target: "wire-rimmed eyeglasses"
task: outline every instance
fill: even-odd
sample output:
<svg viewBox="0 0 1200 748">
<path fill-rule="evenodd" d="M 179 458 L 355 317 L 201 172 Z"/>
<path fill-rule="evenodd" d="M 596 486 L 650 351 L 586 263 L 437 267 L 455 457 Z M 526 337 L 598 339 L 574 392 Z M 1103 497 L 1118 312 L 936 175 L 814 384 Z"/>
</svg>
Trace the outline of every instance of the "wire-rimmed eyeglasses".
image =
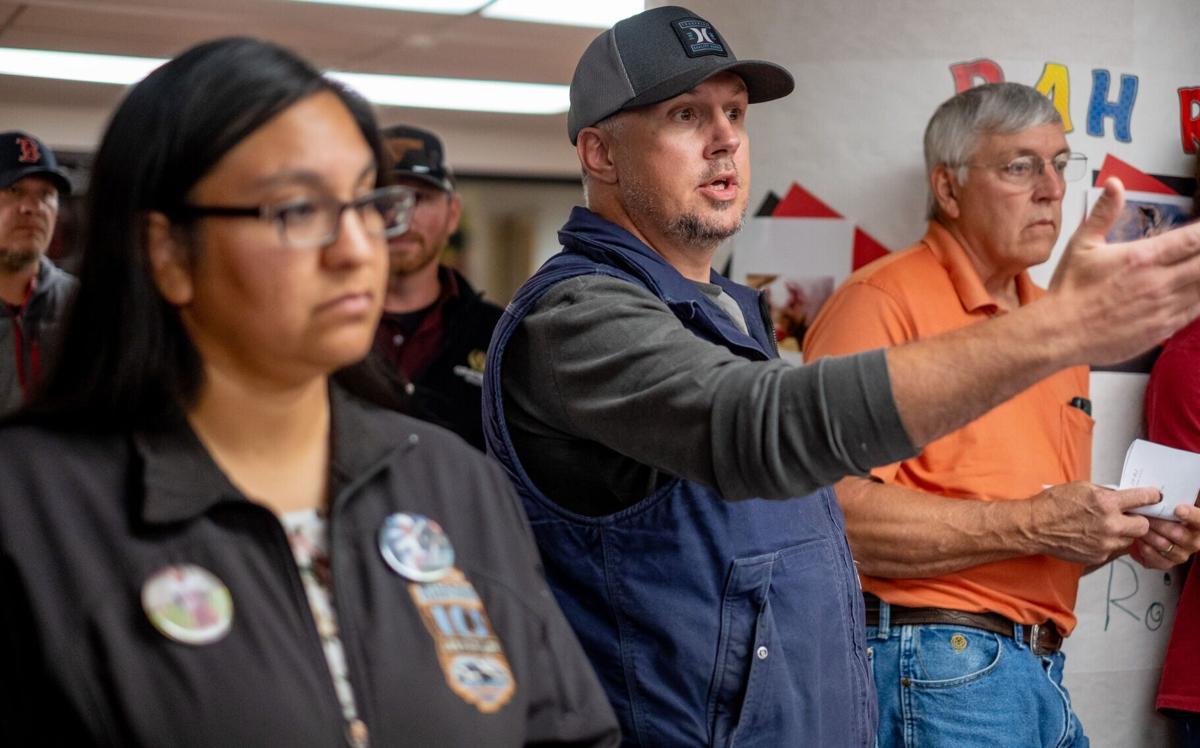
<svg viewBox="0 0 1200 748">
<path fill-rule="evenodd" d="M 1019 156 L 1005 163 L 968 163 L 964 165 L 973 168 L 994 168 L 1004 181 L 1026 187 L 1030 186 L 1045 173 L 1046 164 L 1050 164 L 1057 176 L 1064 182 L 1074 182 L 1084 177 L 1087 171 L 1087 158 L 1085 154 L 1076 152 L 1059 153 L 1051 159 L 1044 159 L 1039 156 L 1030 154 Z"/>
</svg>

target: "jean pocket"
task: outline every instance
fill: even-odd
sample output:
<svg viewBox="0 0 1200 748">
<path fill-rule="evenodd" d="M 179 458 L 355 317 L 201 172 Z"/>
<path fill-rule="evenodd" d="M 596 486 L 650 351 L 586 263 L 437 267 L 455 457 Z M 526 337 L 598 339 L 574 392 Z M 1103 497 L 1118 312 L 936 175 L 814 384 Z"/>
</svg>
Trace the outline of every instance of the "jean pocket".
<svg viewBox="0 0 1200 748">
<path fill-rule="evenodd" d="M 927 688 L 950 688 L 966 684 L 985 677 L 999 665 L 1003 650 L 1000 634 L 973 628 L 942 625 L 926 625 L 914 628 L 914 658 L 916 666 L 912 685 Z"/>
</svg>

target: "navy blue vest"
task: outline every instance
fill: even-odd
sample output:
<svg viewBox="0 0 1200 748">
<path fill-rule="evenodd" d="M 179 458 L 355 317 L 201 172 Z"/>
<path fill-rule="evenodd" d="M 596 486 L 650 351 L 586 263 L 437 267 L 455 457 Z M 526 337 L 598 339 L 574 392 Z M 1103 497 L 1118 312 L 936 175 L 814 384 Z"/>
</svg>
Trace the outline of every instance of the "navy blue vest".
<svg viewBox="0 0 1200 748">
<path fill-rule="evenodd" d="M 876 720 L 875 696 L 864 649 L 862 600 L 844 531 L 842 514 L 829 487 L 797 499 L 728 501 L 708 487 L 684 479 L 673 479 L 637 504 L 605 517 L 585 517 L 563 510 L 533 485 L 515 452 L 504 417 L 501 385 L 505 344 L 547 288 L 576 275 L 603 273 L 645 287 L 665 302 L 682 323 L 697 336 L 754 361 L 777 355 L 755 293 L 714 273 L 712 279 L 740 304 L 751 334 L 743 334 L 708 297 L 630 233 L 578 207 L 559 235 L 564 248 L 521 287 L 496 329 L 484 371 L 484 428 L 490 453 L 503 464 L 522 497 L 546 567 L 548 581 L 602 681 L 620 719 L 627 744 L 650 746 L 872 746 Z"/>
</svg>

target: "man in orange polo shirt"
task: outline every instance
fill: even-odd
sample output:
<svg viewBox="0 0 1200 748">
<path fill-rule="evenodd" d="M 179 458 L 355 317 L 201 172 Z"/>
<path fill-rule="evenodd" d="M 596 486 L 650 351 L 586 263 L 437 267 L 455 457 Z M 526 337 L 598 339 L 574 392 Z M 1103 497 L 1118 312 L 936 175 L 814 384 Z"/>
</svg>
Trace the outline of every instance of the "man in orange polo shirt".
<svg viewBox="0 0 1200 748">
<path fill-rule="evenodd" d="M 1124 511 L 1145 502 L 1144 496 L 1090 485 L 1091 420 L 1087 366 L 1053 374 L 959 430 L 927 445 L 919 456 L 872 471 L 873 479 L 847 478 L 836 487 L 867 600 L 867 633 L 880 705 L 879 746 L 1088 746 L 1062 685 L 1062 638 L 1072 632 L 1078 580 L 1087 566 L 1102 563 L 1140 540 L 1147 565 L 1170 566 L 1193 552 L 1194 537 Z M 895 345 L 970 325 L 1027 304 L 1045 293 L 1032 283 L 1026 269 L 1047 260 L 1060 230 L 1065 183 L 1085 176 L 1087 158 L 1068 149 L 1060 117 L 1047 98 L 1025 85 L 1007 83 L 982 86 L 957 95 L 938 107 L 925 133 L 925 155 L 930 188 L 928 232 L 918 244 L 857 271 L 829 301 L 805 337 L 806 360 Z"/>
</svg>

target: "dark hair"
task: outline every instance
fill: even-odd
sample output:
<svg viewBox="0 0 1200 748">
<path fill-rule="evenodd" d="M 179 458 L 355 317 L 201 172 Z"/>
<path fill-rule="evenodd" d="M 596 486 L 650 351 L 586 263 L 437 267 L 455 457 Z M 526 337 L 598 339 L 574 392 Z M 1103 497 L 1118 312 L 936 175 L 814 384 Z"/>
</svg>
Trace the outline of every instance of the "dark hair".
<svg viewBox="0 0 1200 748">
<path fill-rule="evenodd" d="M 145 217 L 150 210 L 172 215 L 198 180 L 238 143 L 298 100 L 321 91 L 333 92 L 345 104 L 374 153 L 377 165 L 377 183 L 385 179 L 385 157 L 370 104 L 291 52 L 274 44 L 250 38 L 228 38 L 197 45 L 160 67 L 130 90 L 110 121 L 95 158 L 89 190 L 80 290 L 68 317 L 54 363 L 26 414 L 76 427 L 99 430 L 151 427 L 172 421 L 196 399 L 204 377 L 200 357 L 183 326 L 178 311 L 161 296 L 153 280 L 145 248 Z M 352 375 L 352 387 L 375 400 L 388 388 L 364 384 L 376 378 Z"/>
</svg>

